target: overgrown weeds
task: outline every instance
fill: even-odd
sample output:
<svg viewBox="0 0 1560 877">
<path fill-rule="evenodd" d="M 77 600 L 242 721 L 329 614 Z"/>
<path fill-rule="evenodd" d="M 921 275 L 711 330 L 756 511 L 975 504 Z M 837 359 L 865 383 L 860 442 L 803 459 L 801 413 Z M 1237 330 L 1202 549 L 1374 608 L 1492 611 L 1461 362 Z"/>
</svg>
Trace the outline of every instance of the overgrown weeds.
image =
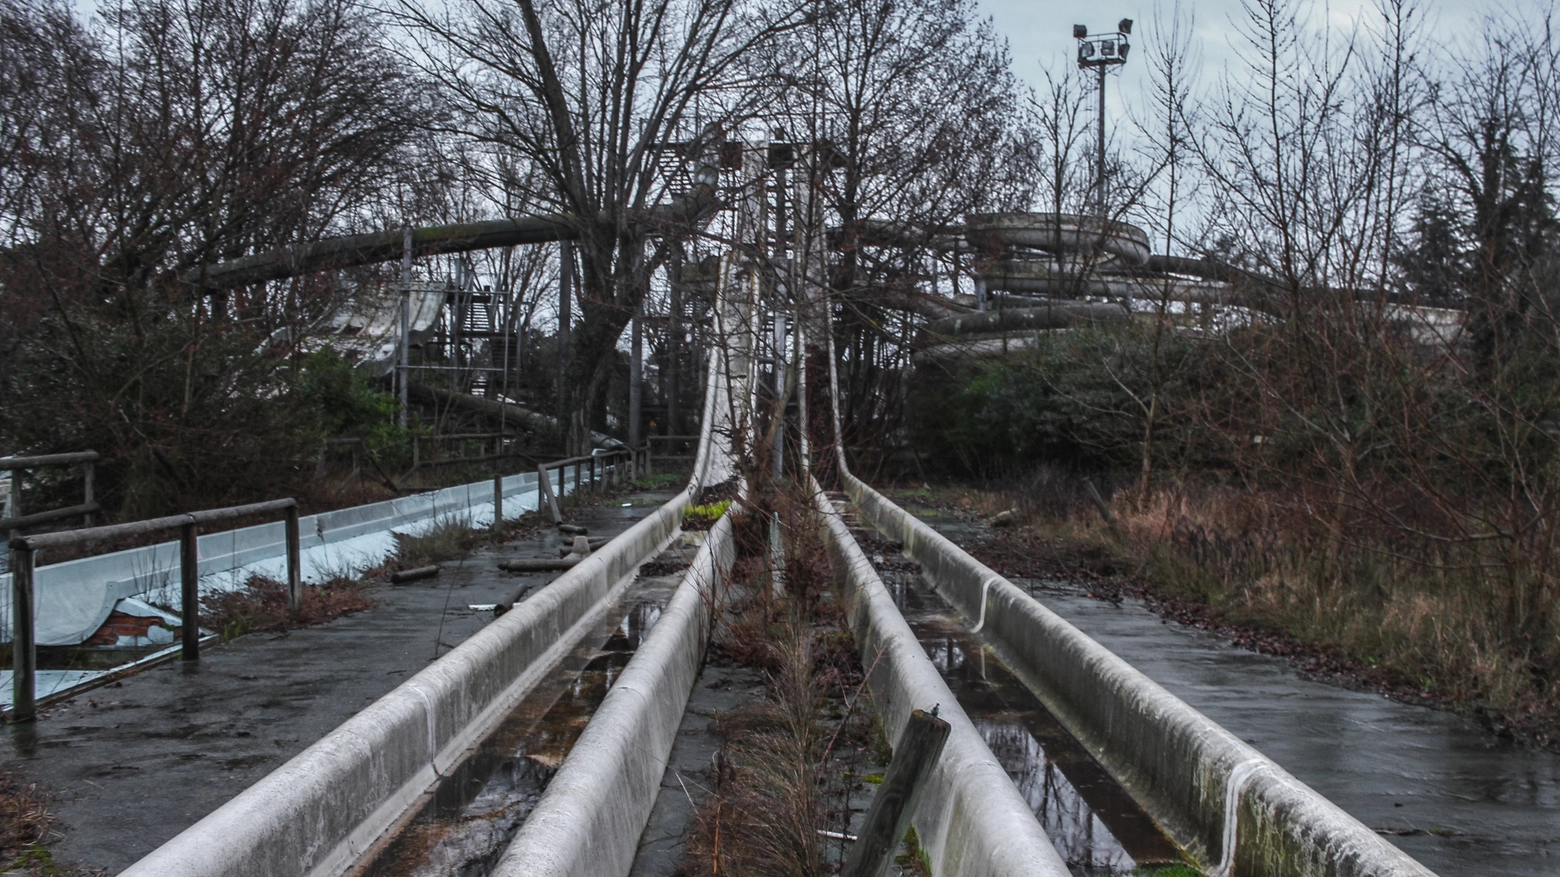
<svg viewBox="0 0 1560 877">
<path fill-rule="evenodd" d="M 373 602 L 366 593 L 366 587 L 359 579 L 335 578 L 317 586 L 304 586 L 299 612 L 295 614 L 289 611 L 286 583 L 254 574 L 239 589 L 206 594 L 201 597 L 201 618 L 203 626 L 220 632 L 224 642 L 252 632 L 277 631 L 322 624 L 343 616 L 370 608 Z"/>
<path fill-rule="evenodd" d="M 396 533 L 397 550 L 395 563 L 398 568 L 408 569 L 435 564 L 464 557 L 474 550 L 491 541 L 493 537 L 490 532 L 471 527 L 468 520 L 448 517 L 438 520 L 422 534 L 415 536 Z"/>
<path fill-rule="evenodd" d="M 728 511 L 733 501 L 728 499 L 701 505 L 691 505 L 686 508 L 684 513 L 683 530 L 707 530 Z"/>
<path fill-rule="evenodd" d="M 763 536 L 771 509 L 748 514 L 738 527 L 739 562 L 734 575 L 735 595 L 711 646 L 711 660 L 732 662 L 759 670 L 766 680 L 766 698 L 720 716 L 712 728 L 721 739 L 715 788 L 697 816 L 684 873 L 773 877 L 810 877 L 831 873 L 840 857 L 821 830 L 843 831 L 850 818 L 849 794 L 861 788 L 862 767 L 870 757 L 873 726 L 851 697 L 859 698 L 862 676 L 841 611 L 829 592 L 829 568 L 821 545 L 796 516 L 803 512 L 793 497 L 765 497 L 766 505 L 781 507 L 782 529 L 787 533 L 785 591 L 776 594 L 762 574 L 766 560 Z"/>
</svg>

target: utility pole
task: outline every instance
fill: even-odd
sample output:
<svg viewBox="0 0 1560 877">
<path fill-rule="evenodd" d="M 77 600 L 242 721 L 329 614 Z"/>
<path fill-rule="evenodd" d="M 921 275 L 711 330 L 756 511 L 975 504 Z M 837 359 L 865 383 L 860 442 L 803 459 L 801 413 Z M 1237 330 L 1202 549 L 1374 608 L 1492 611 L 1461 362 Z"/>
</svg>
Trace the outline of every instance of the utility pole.
<svg viewBox="0 0 1560 877">
<path fill-rule="evenodd" d="M 564 382 L 569 361 L 570 347 L 571 301 L 574 261 L 574 247 L 572 241 L 564 240 L 560 244 L 559 305 L 557 340 L 558 370 L 558 395 L 559 401 L 558 422 L 563 432 L 562 438 L 566 441 L 567 429 L 564 425 L 568 413 L 563 410 Z"/>
<path fill-rule="evenodd" d="M 1103 220 L 1107 217 L 1105 154 L 1106 138 L 1105 112 L 1106 102 L 1106 77 L 1108 70 L 1125 64 L 1130 47 L 1129 39 L 1134 21 L 1124 18 L 1118 24 L 1118 32 L 1089 35 L 1087 25 L 1073 25 L 1073 37 L 1078 40 L 1078 64 L 1080 69 L 1094 68 L 1098 75 L 1098 104 L 1095 197 L 1096 215 Z"/>
<path fill-rule="evenodd" d="M 400 410 L 399 415 L 399 424 L 402 429 L 408 428 L 408 386 L 410 374 L 409 341 L 410 342 L 411 271 L 414 236 L 413 228 L 408 225 L 405 230 L 403 242 L 402 277 L 402 291 L 399 319 L 400 326 L 399 375 Z"/>
<path fill-rule="evenodd" d="M 782 403 L 785 397 L 787 376 L 786 347 L 786 300 L 791 291 L 787 287 L 788 272 L 783 269 L 787 263 L 788 249 L 786 216 L 787 210 L 787 167 L 794 158 L 794 145 L 786 142 L 785 129 L 776 129 L 769 153 L 769 162 L 774 171 L 774 231 L 772 265 L 776 279 L 773 307 L 773 392 L 775 402 L 773 440 L 771 451 L 772 476 L 778 481 L 783 476 L 785 433 L 785 407 Z"/>
<path fill-rule="evenodd" d="M 629 415 L 628 434 L 630 448 L 637 449 L 641 444 L 641 436 L 643 377 L 643 337 L 642 324 L 644 309 L 642 300 L 631 317 L 631 351 L 629 385 Z"/>
</svg>

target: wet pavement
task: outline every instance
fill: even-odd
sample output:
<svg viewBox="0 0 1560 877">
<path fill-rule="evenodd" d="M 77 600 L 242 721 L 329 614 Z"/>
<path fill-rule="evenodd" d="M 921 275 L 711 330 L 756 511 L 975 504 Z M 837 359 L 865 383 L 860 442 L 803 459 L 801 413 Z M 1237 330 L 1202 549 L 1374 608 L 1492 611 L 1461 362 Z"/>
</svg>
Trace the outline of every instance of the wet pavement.
<svg viewBox="0 0 1560 877">
<path fill-rule="evenodd" d="M 468 609 L 469 604 L 496 604 L 528 584 L 531 594 L 561 573 L 519 576 L 497 570 L 496 561 L 512 557 L 556 554 L 558 534 L 544 529 L 534 538 L 480 550 L 461 561 L 446 563 L 440 577 L 401 585 L 375 584 L 369 590 L 374 608 L 321 626 L 278 634 L 256 633 L 204 651 L 199 663 L 171 662 L 47 708 L 35 726 L 6 726 L 0 763 L 51 793 L 60 838 L 49 845 L 56 863 L 119 872 L 229 799 L 492 621 L 492 613 Z M 608 505 L 571 509 L 569 521 L 587 526 L 592 536 L 619 534 L 671 496 L 662 492 L 616 497 Z"/>
<path fill-rule="evenodd" d="M 1490 874 L 1535 877 L 1560 873 L 1560 756 L 1498 738 L 1475 721 L 1449 713 L 1394 701 L 1374 693 L 1351 691 L 1302 678 L 1286 660 L 1240 649 L 1221 636 L 1168 622 L 1130 598 L 1119 605 L 1087 597 L 1072 583 L 1016 580 L 1045 605 L 1219 724 L 1238 736 L 1443 877 Z M 956 540 L 977 536 L 969 522 L 922 516 Z"/>
<path fill-rule="evenodd" d="M 1351 691 L 1301 678 L 1285 660 L 1242 650 L 1220 636 L 1165 621 L 1134 600 L 1117 607 L 1073 590 L 1036 589 L 1037 599 L 1188 703 L 1247 742 L 1443 877 L 1468 874 L 1553 875 L 1560 873 L 1560 757 L 1500 739 L 1474 721 L 1450 713 L 1404 704 L 1373 693 Z"/>
</svg>

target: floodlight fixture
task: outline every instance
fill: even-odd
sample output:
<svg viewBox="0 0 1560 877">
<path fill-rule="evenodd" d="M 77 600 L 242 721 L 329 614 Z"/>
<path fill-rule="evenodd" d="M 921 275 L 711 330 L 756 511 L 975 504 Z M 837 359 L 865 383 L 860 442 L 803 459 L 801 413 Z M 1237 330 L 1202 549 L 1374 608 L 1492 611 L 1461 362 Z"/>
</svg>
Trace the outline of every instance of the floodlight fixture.
<svg viewBox="0 0 1560 877">
<path fill-rule="evenodd" d="M 1073 25 L 1073 36 L 1078 41 L 1077 62 L 1080 69 L 1093 68 L 1098 71 L 1099 89 L 1098 128 L 1096 162 L 1095 202 L 1099 217 L 1106 216 L 1105 143 L 1105 104 L 1106 74 L 1110 69 L 1125 64 L 1130 48 L 1129 36 L 1133 26 L 1132 18 L 1123 18 L 1118 23 L 1118 32 L 1090 35 L 1086 25 Z"/>
</svg>

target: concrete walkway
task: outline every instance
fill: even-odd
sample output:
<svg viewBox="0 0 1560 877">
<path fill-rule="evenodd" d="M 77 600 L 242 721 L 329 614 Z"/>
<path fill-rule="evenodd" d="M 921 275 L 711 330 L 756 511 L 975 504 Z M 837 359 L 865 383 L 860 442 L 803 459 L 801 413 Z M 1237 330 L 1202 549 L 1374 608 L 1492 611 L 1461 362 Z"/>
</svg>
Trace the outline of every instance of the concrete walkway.
<svg viewBox="0 0 1560 877">
<path fill-rule="evenodd" d="M 1 765 L 49 791 L 61 838 L 50 845 L 56 864 L 119 872 L 222 804 L 490 622 L 492 613 L 471 611 L 467 605 L 497 603 L 530 581 L 539 589 L 559 573 L 519 576 L 496 570 L 498 559 L 554 555 L 559 537 L 549 529 L 532 538 L 483 549 L 462 561 L 446 563 L 440 577 L 402 585 L 371 585 L 372 609 L 325 625 L 281 634 L 254 634 L 205 651 L 199 663 L 171 662 L 47 708 L 35 726 L 7 726 Z M 641 493 L 612 498 L 605 505 L 574 510 L 568 520 L 588 527 L 592 536 L 619 534 L 671 496 L 667 493 Z"/>
</svg>

